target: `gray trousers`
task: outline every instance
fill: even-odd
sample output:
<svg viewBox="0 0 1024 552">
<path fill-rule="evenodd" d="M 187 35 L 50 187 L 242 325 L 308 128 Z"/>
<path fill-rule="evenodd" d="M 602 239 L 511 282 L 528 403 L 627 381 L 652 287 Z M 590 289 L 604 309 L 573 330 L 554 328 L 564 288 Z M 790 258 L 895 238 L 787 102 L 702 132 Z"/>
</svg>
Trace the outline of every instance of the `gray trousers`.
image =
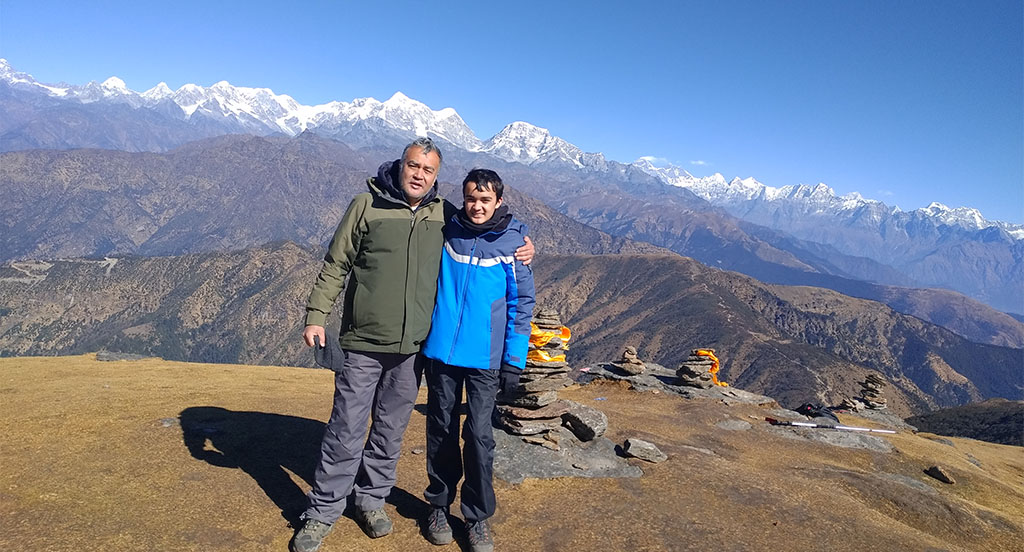
<svg viewBox="0 0 1024 552">
<path fill-rule="evenodd" d="M 417 355 L 346 351 L 344 369 L 336 373 L 333 411 L 325 429 L 321 447 L 321 458 L 315 472 L 313 486 L 308 494 L 309 506 L 301 517 L 331 524 L 341 517 L 354 486 L 356 507 L 363 511 L 382 507 L 396 480 L 396 469 L 402 438 L 414 406 L 418 390 Z M 366 433 L 368 419 L 373 420 L 367 438 Z"/>
</svg>

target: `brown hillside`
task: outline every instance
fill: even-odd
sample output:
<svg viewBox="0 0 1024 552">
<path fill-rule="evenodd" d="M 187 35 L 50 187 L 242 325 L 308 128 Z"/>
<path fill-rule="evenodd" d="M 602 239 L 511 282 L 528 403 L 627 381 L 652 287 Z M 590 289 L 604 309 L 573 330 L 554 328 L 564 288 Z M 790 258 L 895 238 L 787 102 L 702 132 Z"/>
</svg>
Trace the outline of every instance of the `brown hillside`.
<svg viewBox="0 0 1024 552">
<path fill-rule="evenodd" d="M 855 547 L 862 550 L 1020 551 L 1018 537 L 1024 529 L 1024 463 L 1017 447 L 904 433 L 883 437 L 895 450 L 883 452 L 838 447 L 795 437 L 795 432 L 762 423 L 769 409 L 632 391 L 613 384 L 594 384 L 562 392 L 566 397 L 601 408 L 610 418 L 609 438 L 620 443 L 629 436 L 651 440 L 670 456 L 667 462 L 654 465 L 632 460 L 645 471 L 641 479 L 530 479 L 519 485 L 497 484 L 499 507 L 494 523 L 498 549 L 529 551 L 595 550 L 825 550 Z M 295 368 L 185 364 L 157 360 L 99 362 L 90 355 L 58 358 L 10 358 L 0 360 L 0 427 L 5 437 L 0 453 L 0 518 L 4 519 L 0 550 L 90 551 L 99 550 L 249 551 L 284 550 L 292 533 L 287 523 L 302 506 L 332 390 L 330 372 Z M 325 543 L 324 552 L 356 551 L 457 550 L 459 545 L 434 548 L 419 535 L 415 519 L 423 513 L 424 458 L 423 414 L 414 413 L 403 448 L 397 486 L 387 507 L 395 520 L 395 534 L 374 541 L 364 536 L 351 519 L 343 517 Z M 957 480 L 954 486 L 940 483 L 923 472 L 938 463 Z M 846 423 L 867 424 L 863 419 L 843 418 Z"/>
<path fill-rule="evenodd" d="M 1018 367 L 1024 362 L 1023 350 L 975 344 L 916 318 L 897 313 L 880 303 L 851 298 L 820 288 L 769 286 L 739 274 L 710 268 L 674 254 L 660 255 L 582 255 L 538 256 L 534 269 L 540 301 L 558 308 L 576 335 L 569 358 L 580 365 L 616 358 L 624 344 L 637 345 L 642 357 L 675 368 L 695 346 L 716 347 L 721 353 L 725 379 L 743 388 L 770 395 L 791 408 L 808 401 L 835 404 L 856 391 L 869 370 L 881 371 L 893 384 L 885 390 L 893 412 L 903 416 L 990 397 L 1022 398 Z M 107 261 L 77 259 L 38 263 L 16 263 L 0 269 L 0 356 L 77 354 L 105 349 L 177 360 L 277 365 L 308 365 L 308 354 L 295 338 L 300 332 L 306 294 L 320 264 L 319 253 L 286 242 L 240 251 L 151 258 L 130 257 Z"/>
</svg>

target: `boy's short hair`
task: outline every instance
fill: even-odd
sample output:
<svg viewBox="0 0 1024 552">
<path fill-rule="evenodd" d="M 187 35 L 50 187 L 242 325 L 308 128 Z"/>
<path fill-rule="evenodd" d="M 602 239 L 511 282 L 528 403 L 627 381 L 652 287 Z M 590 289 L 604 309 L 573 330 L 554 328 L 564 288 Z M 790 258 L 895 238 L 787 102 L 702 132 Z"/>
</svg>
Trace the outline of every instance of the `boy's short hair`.
<svg viewBox="0 0 1024 552">
<path fill-rule="evenodd" d="M 478 169 L 470 170 L 462 184 L 463 193 L 465 193 L 467 183 L 474 183 L 476 191 L 486 191 L 490 190 L 494 191 L 497 199 L 501 199 L 503 194 L 503 183 L 500 177 L 495 171 L 487 169 Z"/>
</svg>

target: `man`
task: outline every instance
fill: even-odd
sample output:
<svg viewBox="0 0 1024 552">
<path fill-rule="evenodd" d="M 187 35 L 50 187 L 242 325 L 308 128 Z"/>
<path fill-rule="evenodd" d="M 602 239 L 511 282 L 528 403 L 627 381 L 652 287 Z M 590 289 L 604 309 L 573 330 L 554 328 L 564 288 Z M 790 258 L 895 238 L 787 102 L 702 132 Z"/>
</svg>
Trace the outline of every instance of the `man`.
<svg viewBox="0 0 1024 552">
<path fill-rule="evenodd" d="M 306 521 L 291 542 L 292 552 L 315 552 L 345 508 L 354 486 L 358 521 L 368 535 L 375 538 L 389 534 L 393 526 L 383 507 L 394 482 L 401 441 L 419 390 L 415 367 L 418 351 L 427 334 L 434 305 L 444 226 L 456 209 L 437 195 L 436 178 L 442 162 L 441 152 L 429 138 L 421 138 L 406 146 L 401 159 L 380 165 L 377 177 L 368 179 L 369 191 L 354 197 L 334 235 L 308 301 L 304 339 L 307 345 L 326 344 L 324 323 L 339 293 L 345 288 L 340 344 L 344 350 L 342 366 L 336 370 L 333 411 L 324 432 L 320 461 L 315 473 L 307 510 L 300 516 Z M 527 263 L 534 254 L 529 242 L 515 254 Z M 364 443 L 368 418 L 373 421 Z"/>
</svg>

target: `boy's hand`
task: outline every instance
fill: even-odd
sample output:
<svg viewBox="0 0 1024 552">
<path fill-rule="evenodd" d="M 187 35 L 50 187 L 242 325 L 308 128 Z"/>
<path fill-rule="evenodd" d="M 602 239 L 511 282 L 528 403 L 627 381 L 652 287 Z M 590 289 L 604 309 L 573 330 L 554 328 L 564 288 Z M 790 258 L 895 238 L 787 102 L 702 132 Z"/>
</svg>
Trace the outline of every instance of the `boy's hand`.
<svg viewBox="0 0 1024 552">
<path fill-rule="evenodd" d="M 515 258 L 520 261 L 525 265 L 529 265 L 532 261 L 535 251 L 534 245 L 528 236 L 524 236 L 524 240 L 525 244 L 517 249 L 514 254 Z"/>
<path fill-rule="evenodd" d="M 510 396 L 516 393 L 522 369 L 506 364 L 502 364 L 499 376 L 499 386 L 501 391 L 504 396 Z"/>
</svg>

